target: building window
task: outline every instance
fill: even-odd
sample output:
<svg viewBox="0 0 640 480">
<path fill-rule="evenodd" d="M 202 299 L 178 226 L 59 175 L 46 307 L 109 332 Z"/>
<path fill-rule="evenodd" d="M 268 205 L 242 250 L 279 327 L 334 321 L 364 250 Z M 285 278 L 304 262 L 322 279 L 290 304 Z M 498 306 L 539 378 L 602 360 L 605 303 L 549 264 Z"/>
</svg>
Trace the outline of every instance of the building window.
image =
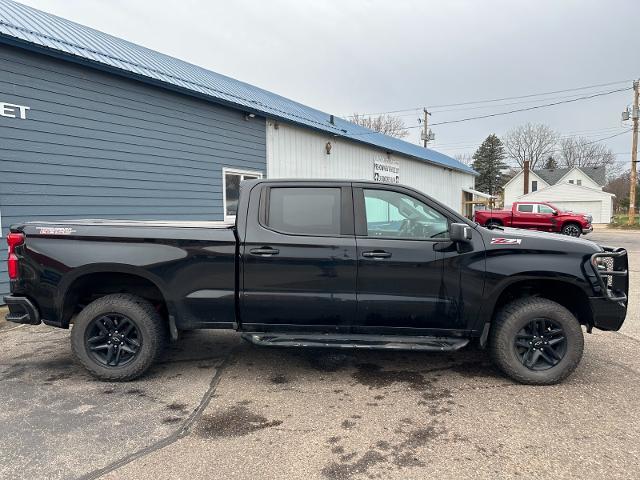
<svg viewBox="0 0 640 480">
<path fill-rule="evenodd" d="M 582 181 L 583 180 L 579 179 L 576 181 L 577 185 L 581 186 L 582 185 Z"/>
<path fill-rule="evenodd" d="M 223 198 L 224 220 L 227 221 L 234 221 L 237 211 L 240 187 L 240 182 L 243 180 L 248 180 L 262 178 L 262 173 L 253 171 L 245 171 L 223 168 Z"/>
<path fill-rule="evenodd" d="M 531 184 L 531 191 L 533 192 L 537 191 L 538 187 L 538 182 L 534 180 Z"/>
<path fill-rule="evenodd" d="M 570 184 L 574 184 L 574 180 L 570 180 L 568 181 Z"/>
</svg>

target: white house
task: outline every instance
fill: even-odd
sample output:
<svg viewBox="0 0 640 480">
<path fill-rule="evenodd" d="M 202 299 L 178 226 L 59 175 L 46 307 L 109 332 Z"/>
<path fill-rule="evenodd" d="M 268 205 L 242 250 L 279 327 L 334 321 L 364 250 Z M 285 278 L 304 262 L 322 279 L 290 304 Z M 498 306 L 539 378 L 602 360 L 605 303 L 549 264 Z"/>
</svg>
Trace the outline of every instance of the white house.
<svg viewBox="0 0 640 480">
<path fill-rule="evenodd" d="M 528 188 L 525 194 L 524 171 L 521 171 L 510 180 L 504 187 L 504 205 L 509 205 L 516 201 L 544 201 L 549 202 L 562 209 L 593 215 L 593 223 L 609 223 L 613 214 L 613 194 L 602 191 L 606 181 L 605 167 L 574 167 L 570 168 L 542 169 L 529 171 Z"/>
</svg>

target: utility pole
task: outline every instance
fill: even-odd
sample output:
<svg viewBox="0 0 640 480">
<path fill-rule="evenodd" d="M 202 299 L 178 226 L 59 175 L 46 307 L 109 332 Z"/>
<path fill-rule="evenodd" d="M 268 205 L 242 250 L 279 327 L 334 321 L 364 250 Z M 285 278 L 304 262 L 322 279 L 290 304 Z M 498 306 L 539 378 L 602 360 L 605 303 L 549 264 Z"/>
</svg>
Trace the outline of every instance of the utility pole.
<svg viewBox="0 0 640 480">
<path fill-rule="evenodd" d="M 424 117 L 423 121 L 424 125 L 424 129 L 422 133 L 422 137 L 423 143 L 424 148 L 427 148 L 428 142 L 434 138 L 431 132 L 429 131 L 428 126 L 428 117 L 432 114 L 425 108 L 423 109 L 424 113 Z"/>
<path fill-rule="evenodd" d="M 634 89 L 634 101 L 632 115 L 633 124 L 632 145 L 631 165 L 630 186 L 629 209 L 629 217 L 628 224 L 632 226 L 635 222 L 635 218 L 636 210 L 635 205 L 637 176 L 637 160 L 638 138 L 639 106 L 640 84 L 640 80 L 636 80 L 633 85 Z"/>
</svg>

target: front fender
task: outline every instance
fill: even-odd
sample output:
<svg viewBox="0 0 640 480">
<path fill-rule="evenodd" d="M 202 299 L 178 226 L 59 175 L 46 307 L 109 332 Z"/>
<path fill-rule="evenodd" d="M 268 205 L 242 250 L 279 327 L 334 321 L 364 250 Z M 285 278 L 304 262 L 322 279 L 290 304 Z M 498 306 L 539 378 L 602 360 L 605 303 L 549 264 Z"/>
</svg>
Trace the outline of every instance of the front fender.
<svg viewBox="0 0 640 480">
<path fill-rule="evenodd" d="M 510 251 L 506 250 L 487 251 L 486 287 L 478 322 L 477 329 L 481 330 L 486 323 L 491 321 L 498 301 L 503 293 L 510 287 L 517 283 L 524 282 L 558 282 L 580 288 L 587 297 L 592 294 L 592 286 L 587 280 L 583 267 L 589 256 L 559 251 L 533 251 L 515 250 Z"/>
</svg>

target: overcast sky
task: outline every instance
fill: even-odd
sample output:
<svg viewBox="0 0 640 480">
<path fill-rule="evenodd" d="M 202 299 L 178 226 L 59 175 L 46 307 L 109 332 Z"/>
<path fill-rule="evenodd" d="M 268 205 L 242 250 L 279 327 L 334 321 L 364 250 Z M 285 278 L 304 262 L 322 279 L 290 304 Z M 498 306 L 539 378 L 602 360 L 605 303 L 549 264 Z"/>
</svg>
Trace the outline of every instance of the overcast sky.
<svg viewBox="0 0 640 480">
<path fill-rule="evenodd" d="M 625 83 L 540 97 L 492 103 L 433 109 L 432 123 L 509 110 L 630 86 L 630 79 L 640 77 L 640 59 L 637 28 L 640 20 L 640 0 L 483 0 L 409 1 L 347 0 L 336 1 L 268 0 L 211 1 L 199 0 L 20 0 L 21 2 L 266 89 L 341 117 L 356 112 L 379 112 L 524 95 L 629 80 Z M 546 123 L 564 135 L 580 133 L 594 140 L 624 131 L 620 118 L 621 111 L 632 102 L 632 90 L 593 99 L 518 114 L 432 127 L 437 139 L 429 146 L 448 154 L 471 153 L 489 133 L 502 134 L 514 126 L 528 121 Z M 605 141 L 618 154 L 618 161 L 629 161 L 631 146 L 630 132 Z M 420 111 L 401 113 L 407 125 L 416 125 Z M 413 128 L 409 140 L 417 143 L 419 129 Z"/>
</svg>

